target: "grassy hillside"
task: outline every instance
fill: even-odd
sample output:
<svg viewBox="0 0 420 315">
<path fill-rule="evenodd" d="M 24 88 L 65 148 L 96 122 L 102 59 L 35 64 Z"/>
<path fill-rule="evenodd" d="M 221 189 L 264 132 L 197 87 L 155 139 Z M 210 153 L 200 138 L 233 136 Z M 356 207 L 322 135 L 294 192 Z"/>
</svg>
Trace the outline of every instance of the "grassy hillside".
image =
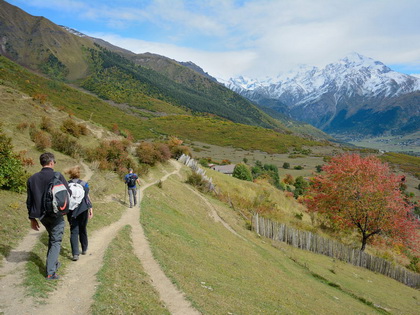
<svg viewBox="0 0 420 315">
<path fill-rule="evenodd" d="M 88 70 L 88 62 L 82 48 L 85 47 L 94 47 L 93 43 L 89 39 L 76 36 L 66 31 L 61 27 L 55 24 L 43 17 L 37 17 L 27 14 L 20 9 L 2 0 L 0 2 L 0 32 L 2 39 L 6 44 L 0 46 L 0 50 L 1 54 L 9 57 L 21 64 L 51 76 L 58 78 L 76 79 L 86 75 Z"/>
<path fill-rule="evenodd" d="M 145 118 L 141 112 L 136 112 L 137 107 L 126 107 L 114 106 L 94 96 L 82 92 L 63 83 L 42 78 L 5 58 L 0 55 L 0 78 L 2 85 L 22 91 L 35 100 L 41 106 L 45 104 L 51 104 L 58 108 L 83 119 L 92 121 L 111 129 L 116 125 L 122 130 L 129 130 L 136 139 L 158 138 L 167 135 L 175 135 L 192 140 L 205 141 L 211 143 L 264 150 L 268 152 L 283 152 L 291 146 L 314 145 L 320 145 L 320 143 L 296 136 L 278 133 L 268 129 L 230 122 L 215 118 L 205 118 L 198 116 L 183 116 L 171 115 L 164 117 L 155 117 L 149 114 L 150 118 Z M 162 109 L 167 110 L 171 105 L 162 102 Z"/>
<path fill-rule="evenodd" d="M 247 229 L 246 223 L 241 216 L 226 204 L 208 195 L 202 195 L 186 184 L 185 179 L 191 170 L 183 168 L 180 176 L 172 176 L 159 187 L 155 185 L 146 190 L 142 204 L 141 221 L 156 257 L 165 273 L 184 293 L 197 309 L 204 314 L 232 313 L 237 314 L 273 313 L 326 314 L 352 314 L 356 313 L 375 314 L 416 314 L 420 297 L 419 291 L 412 289 L 386 277 L 321 256 L 262 239 Z M 94 297 L 93 313 L 110 314 L 117 309 L 121 313 L 128 313 L 147 308 L 150 314 L 166 313 L 142 267 L 142 262 L 135 258 L 130 241 L 129 228 L 123 228 L 111 244 L 98 277 L 99 284 Z M 37 159 L 40 153 L 30 139 L 28 130 L 17 128 L 21 123 L 30 122 L 38 124 L 43 116 L 54 117 L 56 125 L 68 117 L 67 113 L 39 102 L 11 87 L 1 86 L 0 110 L 5 133 L 11 137 L 16 151 L 27 150 L 26 157 L 34 159 L 35 165 L 28 168 L 29 174 L 38 171 Z M 92 200 L 95 206 L 95 216 L 89 226 L 89 232 L 92 233 L 118 220 L 126 209 L 122 203 L 124 194 L 121 178 L 112 173 L 98 171 L 94 163 L 88 166 L 95 172 L 90 182 Z M 294 214 L 302 211 L 302 206 L 271 187 L 237 180 L 218 173 L 209 172 L 220 189 L 228 193 L 253 201 L 260 191 L 267 191 L 269 200 L 277 204 L 283 221 L 309 228 L 310 220 L 305 214 L 302 220 L 297 220 Z M 0 190 L 0 214 L 3 218 L 0 241 L 1 255 L 7 255 L 29 230 L 25 207 L 25 195 Z M 48 292 L 56 290 L 56 286 L 43 281 L 43 263 L 41 257 L 45 257 L 46 239 L 44 235 L 26 266 L 25 285 L 27 292 L 42 302 Z M 116 137 L 100 127 L 97 123 L 85 122 L 92 133 L 79 139 L 84 146 L 95 146 L 102 137 Z M 144 183 L 152 183 L 172 169 L 170 165 L 159 165 L 141 178 Z M 61 171 L 80 162 L 56 151 L 57 170 Z M 61 274 L 65 274 L 70 261 L 69 243 L 63 243 Z M 213 210 L 237 233 L 234 234 L 210 215 Z M 68 240 L 68 229 L 64 237 Z"/>
<path fill-rule="evenodd" d="M 67 80 L 80 85 L 107 100 L 111 100 L 119 104 L 127 104 L 133 107 L 132 113 L 145 117 L 167 114 L 184 114 L 188 112 L 215 115 L 239 123 L 275 129 L 283 133 L 291 133 L 285 124 L 265 113 L 254 104 L 210 78 L 166 57 L 148 54 L 137 55 L 98 39 L 74 35 L 63 28 L 42 17 L 34 17 L 4 1 L 0 1 L 0 16 L 3 22 L 0 26 L 0 33 L 4 42 L 0 47 L 0 53 L 22 65 L 56 79 Z M 318 137 L 325 138 L 323 134 L 302 124 L 299 128 L 301 134 L 310 134 Z"/>
<path fill-rule="evenodd" d="M 325 314 L 352 314 L 357 313 L 380 314 L 395 313 L 416 314 L 418 306 L 419 291 L 402 286 L 398 283 L 385 277 L 365 271 L 325 257 L 294 249 L 282 244 L 275 244 L 260 238 L 245 229 L 241 220 L 233 213 L 232 209 L 208 196 L 198 196 L 191 193 L 182 180 L 174 176 L 163 184 L 163 188 L 154 187 L 146 191 L 142 206 L 142 219 L 148 237 L 151 241 L 155 254 L 165 271 L 187 296 L 198 310 L 205 314 L 217 314 L 228 313 L 239 314 L 274 313 Z M 214 220 L 210 216 L 212 208 L 240 235 L 236 235 Z M 206 198 L 212 206 L 204 206 L 201 198 Z M 242 187 L 239 180 L 236 187 Z"/>
</svg>

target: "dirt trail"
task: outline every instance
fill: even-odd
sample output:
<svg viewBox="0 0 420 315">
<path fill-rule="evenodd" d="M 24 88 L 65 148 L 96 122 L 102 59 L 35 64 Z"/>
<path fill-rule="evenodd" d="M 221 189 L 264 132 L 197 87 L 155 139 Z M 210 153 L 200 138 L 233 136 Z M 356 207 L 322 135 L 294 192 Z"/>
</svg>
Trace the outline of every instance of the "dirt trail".
<svg viewBox="0 0 420 315">
<path fill-rule="evenodd" d="M 172 314 L 199 314 L 184 297 L 182 293 L 177 289 L 165 275 L 157 262 L 153 258 L 150 247 L 139 220 L 140 216 L 139 206 L 132 208 L 128 208 L 120 220 L 93 233 L 89 240 L 89 247 L 88 254 L 76 262 L 69 265 L 65 275 L 61 276 L 58 287 L 47 299 L 48 304 L 42 305 L 33 303 L 32 299 L 24 296 L 23 287 L 13 285 L 20 284 L 23 277 L 23 267 L 31 250 L 39 237 L 40 232 L 31 232 L 21 243 L 18 248 L 12 251 L 1 270 L 1 275 L 6 275 L 0 279 L 0 312 L 7 314 L 88 314 L 97 285 L 96 274 L 102 266 L 104 253 L 109 244 L 123 226 L 132 225 L 132 236 L 135 253 L 141 261 L 146 272 L 150 277 L 162 300 Z M 165 181 L 170 175 L 179 173 L 182 164 L 171 160 L 176 168 L 173 172 L 167 174 L 159 180 Z M 144 190 L 157 182 L 141 186 L 139 204 L 142 198 Z M 86 171 L 85 181 L 93 174 L 86 165 L 82 163 Z M 77 296 L 71 292 L 78 292 Z"/>
<path fill-rule="evenodd" d="M 199 197 L 206 205 L 210 211 L 209 214 L 212 219 L 216 222 L 217 222 L 221 223 L 224 227 L 232 233 L 245 241 L 247 241 L 246 239 L 239 234 L 226 222 L 221 218 L 212 204 L 203 196 L 199 193 L 193 189 L 187 186 L 188 189 L 193 193 Z"/>
</svg>

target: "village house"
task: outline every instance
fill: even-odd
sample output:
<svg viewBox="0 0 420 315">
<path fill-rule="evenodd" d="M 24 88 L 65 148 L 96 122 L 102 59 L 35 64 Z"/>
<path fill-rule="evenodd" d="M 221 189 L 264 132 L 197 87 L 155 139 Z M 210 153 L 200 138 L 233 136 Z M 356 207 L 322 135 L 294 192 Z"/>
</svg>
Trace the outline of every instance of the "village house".
<svg viewBox="0 0 420 315">
<path fill-rule="evenodd" d="M 227 175 L 232 176 L 233 174 L 234 169 L 236 165 L 235 164 L 223 165 L 216 165 L 212 164 L 208 166 L 210 167 L 209 168 L 216 171 L 220 172 Z"/>
</svg>

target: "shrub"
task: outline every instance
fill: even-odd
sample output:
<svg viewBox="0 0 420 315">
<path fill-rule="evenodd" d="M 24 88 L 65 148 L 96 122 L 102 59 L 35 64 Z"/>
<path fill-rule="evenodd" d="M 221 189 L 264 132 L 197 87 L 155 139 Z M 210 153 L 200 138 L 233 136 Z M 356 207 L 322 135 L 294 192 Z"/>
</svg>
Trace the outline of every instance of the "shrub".
<svg viewBox="0 0 420 315">
<path fill-rule="evenodd" d="M 286 174 L 284 180 L 283 178 L 282 182 L 289 185 L 293 185 L 294 181 L 293 176 L 290 174 Z"/>
<path fill-rule="evenodd" d="M 203 158 L 199 160 L 199 164 L 203 166 L 204 167 L 209 167 L 208 161 L 207 159 L 203 159 Z"/>
<path fill-rule="evenodd" d="M 19 158 L 13 151 L 13 147 L 11 143 L 11 138 L 7 137 L 3 132 L 0 125 L 0 189 L 9 190 L 20 193 L 24 191 L 26 187 L 26 183 L 28 176 L 27 172 L 25 171 L 21 162 Z"/>
<path fill-rule="evenodd" d="M 29 124 L 26 122 L 21 122 L 23 123 L 19 123 L 17 126 L 17 129 L 20 131 L 22 131 L 26 129 L 27 127 L 28 129 Z"/>
<path fill-rule="evenodd" d="M 202 192 L 208 192 L 209 190 L 209 183 L 199 174 L 195 172 L 192 172 L 188 177 L 186 181 L 186 183 L 187 183 L 195 187 Z"/>
<path fill-rule="evenodd" d="M 45 149 L 50 148 L 52 144 L 51 137 L 48 133 L 42 130 L 37 130 L 39 131 L 34 131 L 32 134 L 32 139 L 34 142 L 37 149 L 37 150 L 41 151 L 45 151 Z"/>
<path fill-rule="evenodd" d="M 248 166 L 242 163 L 235 165 L 235 167 L 233 173 L 233 177 L 243 180 L 252 181 L 253 179 L 251 172 Z"/>
<path fill-rule="evenodd" d="M 60 128 L 62 132 L 69 134 L 77 138 L 80 137 L 81 133 L 79 125 L 76 123 L 74 119 L 68 118 L 62 122 L 61 128 Z"/>
<path fill-rule="evenodd" d="M 297 177 L 294 183 L 295 188 L 294 193 L 294 197 L 297 198 L 302 195 L 306 192 L 309 186 L 309 184 L 302 176 L 298 176 L 300 177 Z"/>
<path fill-rule="evenodd" d="M 153 143 L 144 141 L 139 144 L 136 149 L 136 154 L 138 158 L 140 163 L 142 163 L 150 165 L 155 165 L 158 159 L 158 152 L 157 152 Z"/>
<path fill-rule="evenodd" d="M 293 169 L 297 170 L 301 170 L 304 168 L 300 165 L 298 165 L 293 167 L 295 168 Z"/>
<path fill-rule="evenodd" d="M 170 148 L 171 152 L 173 158 L 177 159 L 184 154 L 190 156 L 191 156 L 191 153 L 189 147 L 180 145 L 176 145 L 178 146 L 172 146 L 174 147 Z"/>
<path fill-rule="evenodd" d="M 51 118 L 46 116 L 44 116 L 41 118 L 40 129 L 48 132 L 52 132 L 54 126 L 53 122 Z"/>
<path fill-rule="evenodd" d="M 159 142 L 158 143 L 146 142 L 142 142 L 136 149 L 136 153 L 139 158 L 140 163 L 144 163 L 150 165 L 154 165 L 158 162 L 165 162 L 171 158 L 172 154 L 169 148 L 168 144 Z"/>
<path fill-rule="evenodd" d="M 79 156 L 81 155 L 83 151 L 82 147 L 78 144 L 76 140 L 72 138 L 67 134 L 63 133 L 59 131 L 56 131 L 52 133 L 52 147 L 53 149 L 62 153 L 70 156 L 74 158 Z"/>
<path fill-rule="evenodd" d="M 23 166 L 33 166 L 35 164 L 33 160 L 33 158 L 27 157 L 26 158 L 27 151 L 25 150 L 18 152 L 18 157 L 21 162 Z"/>
<path fill-rule="evenodd" d="M 81 135 L 87 135 L 89 134 L 89 130 L 87 126 L 84 124 L 78 124 L 79 131 Z"/>
<path fill-rule="evenodd" d="M 136 163 L 129 156 L 128 152 L 129 142 L 125 140 L 117 140 L 105 141 L 101 142 L 97 148 L 88 150 L 86 152 L 86 156 L 88 161 L 99 161 L 99 169 L 104 170 L 116 171 L 120 175 L 126 174 L 129 168 L 136 169 Z"/>
<path fill-rule="evenodd" d="M 289 169 L 290 167 L 290 163 L 286 162 L 283 163 L 283 168 L 285 169 Z"/>
</svg>

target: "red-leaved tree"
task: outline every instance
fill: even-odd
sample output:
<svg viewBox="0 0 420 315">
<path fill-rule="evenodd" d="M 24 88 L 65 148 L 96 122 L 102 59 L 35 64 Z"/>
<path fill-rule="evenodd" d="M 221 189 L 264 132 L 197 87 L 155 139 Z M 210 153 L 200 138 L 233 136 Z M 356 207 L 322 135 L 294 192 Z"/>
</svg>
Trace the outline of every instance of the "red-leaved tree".
<svg viewBox="0 0 420 315">
<path fill-rule="evenodd" d="M 345 154 L 332 158 L 328 164 L 323 167 L 324 174 L 318 175 L 312 179 L 309 195 L 305 198 L 309 211 L 318 212 L 324 214 L 341 229 L 356 229 L 360 232 L 362 245 L 360 250 L 364 250 L 368 241 L 372 240 L 374 236 L 383 236 L 392 241 L 402 243 L 413 248 L 418 247 L 417 230 L 420 224 L 412 215 L 411 207 L 400 191 L 401 177 L 393 174 L 389 167 L 374 156 L 369 156 L 364 158 L 357 154 Z"/>
</svg>

